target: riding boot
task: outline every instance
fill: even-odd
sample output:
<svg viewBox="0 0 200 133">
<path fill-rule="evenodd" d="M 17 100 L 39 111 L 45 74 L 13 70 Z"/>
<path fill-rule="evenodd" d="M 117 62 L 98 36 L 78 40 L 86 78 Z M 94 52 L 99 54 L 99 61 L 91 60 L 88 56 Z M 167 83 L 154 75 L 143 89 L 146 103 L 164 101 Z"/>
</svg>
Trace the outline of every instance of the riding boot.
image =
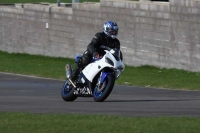
<svg viewBox="0 0 200 133">
<path fill-rule="evenodd" d="M 80 72 L 80 68 L 76 67 L 73 71 L 71 77 L 70 75 L 70 79 L 74 82 L 77 78 L 77 77 Z"/>
<path fill-rule="evenodd" d="M 79 72 L 80 74 L 81 68 L 81 59 L 80 57 L 78 61 L 76 61 L 76 66 L 72 73 L 72 76 L 71 74 L 70 78 L 72 81 L 73 82 L 77 79 Z"/>
<path fill-rule="evenodd" d="M 72 73 L 72 76 L 71 74 L 70 78 L 72 81 L 73 82 L 76 80 L 80 72 L 84 67 L 85 66 L 90 62 L 88 61 L 92 59 L 87 59 L 90 58 L 84 55 L 82 57 L 77 59 L 76 62 L 76 66 Z"/>
</svg>

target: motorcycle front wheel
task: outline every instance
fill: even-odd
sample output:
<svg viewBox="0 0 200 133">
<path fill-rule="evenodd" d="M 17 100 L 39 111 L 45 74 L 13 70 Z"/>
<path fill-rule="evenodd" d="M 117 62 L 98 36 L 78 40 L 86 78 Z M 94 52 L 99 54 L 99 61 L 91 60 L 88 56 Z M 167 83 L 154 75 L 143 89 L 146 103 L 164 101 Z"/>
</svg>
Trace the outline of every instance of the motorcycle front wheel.
<svg viewBox="0 0 200 133">
<path fill-rule="evenodd" d="M 102 102 L 108 97 L 112 90 L 114 86 L 115 80 L 115 79 L 114 75 L 110 75 L 111 74 L 107 75 L 107 76 L 104 81 L 100 87 L 97 85 L 96 86 L 93 93 L 93 97 L 96 102 Z"/>
<path fill-rule="evenodd" d="M 74 101 L 77 97 L 78 96 L 74 95 L 74 92 L 73 94 L 74 90 L 74 87 L 73 86 L 68 84 L 69 82 L 70 81 L 66 80 L 61 91 L 61 95 L 64 101 Z"/>
</svg>

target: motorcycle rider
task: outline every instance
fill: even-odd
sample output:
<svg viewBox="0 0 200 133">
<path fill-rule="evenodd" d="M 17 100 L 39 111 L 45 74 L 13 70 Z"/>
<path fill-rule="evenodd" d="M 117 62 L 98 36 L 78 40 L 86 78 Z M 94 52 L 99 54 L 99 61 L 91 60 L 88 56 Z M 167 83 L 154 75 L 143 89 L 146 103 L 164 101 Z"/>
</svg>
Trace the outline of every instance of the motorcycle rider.
<svg viewBox="0 0 200 133">
<path fill-rule="evenodd" d="M 89 64 L 93 57 L 95 58 L 99 58 L 105 54 L 104 48 L 103 50 L 101 47 L 103 45 L 113 49 L 120 49 L 120 41 L 116 38 L 118 34 L 118 26 L 116 22 L 110 21 L 108 21 L 104 23 L 103 28 L 103 32 L 99 32 L 95 34 L 95 35 L 87 47 L 87 50 L 84 52 L 82 57 L 77 61 L 76 62 L 76 66 L 72 74 L 69 78 L 70 78 L 73 83 L 76 79 L 81 70 L 87 65 Z M 121 55 L 121 61 L 122 59 L 122 53 Z"/>
</svg>

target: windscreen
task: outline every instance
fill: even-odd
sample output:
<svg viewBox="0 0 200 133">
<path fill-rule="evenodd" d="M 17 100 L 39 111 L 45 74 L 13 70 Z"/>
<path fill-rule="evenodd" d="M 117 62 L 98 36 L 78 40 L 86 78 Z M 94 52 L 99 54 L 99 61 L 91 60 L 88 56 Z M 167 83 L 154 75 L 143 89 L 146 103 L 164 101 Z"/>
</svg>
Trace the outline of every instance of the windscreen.
<svg viewBox="0 0 200 133">
<path fill-rule="evenodd" d="M 118 49 L 113 50 L 116 52 L 112 53 L 116 60 L 119 61 L 120 59 L 120 50 Z"/>
</svg>

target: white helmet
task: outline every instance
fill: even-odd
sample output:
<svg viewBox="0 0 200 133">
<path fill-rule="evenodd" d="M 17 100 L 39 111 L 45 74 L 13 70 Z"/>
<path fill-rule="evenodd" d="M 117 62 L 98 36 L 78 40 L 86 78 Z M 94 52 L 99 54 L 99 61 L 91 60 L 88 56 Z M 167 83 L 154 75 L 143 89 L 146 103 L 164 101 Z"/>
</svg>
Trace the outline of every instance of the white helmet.
<svg viewBox="0 0 200 133">
<path fill-rule="evenodd" d="M 112 21 L 108 21 L 104 23 L 103 28 L 104 33 L 110 37 L 114 39 L 117 37 L 118 33 L 118 27 L 117 23 L 116 23 Z"/>
</svg>

